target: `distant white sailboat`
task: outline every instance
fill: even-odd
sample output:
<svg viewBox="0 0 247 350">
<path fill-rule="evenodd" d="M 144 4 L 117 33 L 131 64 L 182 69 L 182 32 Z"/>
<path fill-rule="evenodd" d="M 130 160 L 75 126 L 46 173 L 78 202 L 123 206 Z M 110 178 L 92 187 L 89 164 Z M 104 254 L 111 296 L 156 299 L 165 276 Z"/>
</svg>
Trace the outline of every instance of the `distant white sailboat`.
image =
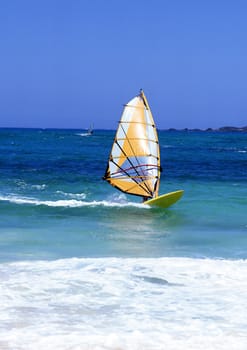
<svg viewBox="0 0 247 350">
<path fill-rule="evenodd" d="M 87 132 L 88 135 L 92 135 L 94 131 L 93 128 L 93 124 L 91 124 Z"/>
<path fill-rule="evenodd" d="M 121 119 L 116 133 L 105 174 L 103 178 L 113 186 L 125 193 L 143 197 L 144 203 L 152 206 L 156 206 L 164 208 L 168 207 L 180 199 L 183 194 L 183 190 L 176 191 L 159 196 L 158 193 L 159 189 L 161 168 L 160 163 L 160 150 L 157 132 L 149 105 L 142 89 L 139 95 L 135 97 L 125 105 Z"/>
<path fill-rule="evenodd" d="M 91 124 L 89 128 L 88 128 L 86 132 L 77 134 L 77 135 L 85 137 L 85 136 L 89 136 L 93 135 L 94 130 L 93 129 L 93 124 Z"/>
</svg>

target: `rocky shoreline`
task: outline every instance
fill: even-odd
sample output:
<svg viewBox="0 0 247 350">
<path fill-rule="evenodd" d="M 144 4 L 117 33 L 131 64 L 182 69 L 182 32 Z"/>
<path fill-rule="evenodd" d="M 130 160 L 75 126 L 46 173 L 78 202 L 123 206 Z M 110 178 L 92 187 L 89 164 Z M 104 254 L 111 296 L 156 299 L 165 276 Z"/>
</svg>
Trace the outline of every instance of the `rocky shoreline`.
<svg viewBox="0 0 247 350">
<path fill-rule="evenodd" d="M 247 126 L 243 127 L 226 126 L 215 129 L 211 128 L 203 129 L 193 128 L 195 129 L 183 128 L 185 129 L 180 129 L 170 128 L 166 130 L 170 131 L 187 131 L 206 132 L 247 132 Z"/>
</svg>

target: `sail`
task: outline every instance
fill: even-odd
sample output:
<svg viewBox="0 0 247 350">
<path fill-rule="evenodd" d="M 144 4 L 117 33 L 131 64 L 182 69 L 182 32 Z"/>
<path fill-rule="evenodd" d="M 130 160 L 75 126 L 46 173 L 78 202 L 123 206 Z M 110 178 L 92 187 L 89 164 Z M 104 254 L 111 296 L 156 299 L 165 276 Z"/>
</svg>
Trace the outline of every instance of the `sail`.
<svg viewBox="0 0 247 350">
<path fill-rule="evenodd" d="M 90 126 L 87 132 L 89 134 L 87 135 L 92 135 L 93 133 L 93 125 L 90 125 Z"/>
<path fill-rule="evenodd" d="M 125 105 L 121 119 L 116 133 L 104 179 L 113 186 L 126 193 L 151 198 L 155 198 L 158 194 L 160 178 L 160 153 L 157 132 L 149 105 L 142 89 L 139 95 L 135 97 Z"/>
</svg>

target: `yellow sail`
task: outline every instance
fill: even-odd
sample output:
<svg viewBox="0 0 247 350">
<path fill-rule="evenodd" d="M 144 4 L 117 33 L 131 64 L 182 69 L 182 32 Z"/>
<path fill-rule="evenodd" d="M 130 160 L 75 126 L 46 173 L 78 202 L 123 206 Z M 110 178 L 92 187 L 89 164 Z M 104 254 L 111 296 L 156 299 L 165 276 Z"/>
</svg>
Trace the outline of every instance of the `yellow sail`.
<svg viewBox="0 0 247 350">
<path fill-rule="evenodd" d="M 140 196 L 148 198 L 155 198 L 158 194 L 160 178 L 160 153 L 157 132 L 149 105 L 142 89 L 140 93 L 125 105 L 121 119 L 116 133 L 104 179 L 113 186 L 126 193 Z"/>
</svg>

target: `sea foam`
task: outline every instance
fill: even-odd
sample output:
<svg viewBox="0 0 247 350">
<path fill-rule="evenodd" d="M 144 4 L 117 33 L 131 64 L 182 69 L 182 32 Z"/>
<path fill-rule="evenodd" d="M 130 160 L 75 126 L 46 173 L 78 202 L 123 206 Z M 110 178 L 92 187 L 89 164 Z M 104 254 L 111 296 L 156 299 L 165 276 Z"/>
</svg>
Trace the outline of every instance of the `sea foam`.
<svg viewBox="0 0 247 350">
<path fill-rule="evenodd" d="M 245 350 L 247 345 L 246 328 L 247 324 L 245 312 L 247 281 L 246 283 L 247 263 L 244 259 L 234 261 L 184 258 L 130 259 L 115 258 L 81 259 L 74 258 L 54 261 L 46 261 L 7 263 L 1 265 L 0 274 L 1 278 L 0 293 L 1 302 L 0 309 L 0 348 L 9 349 L 58 349 L 62 350 L 95 349 L 124 350 L 175 349 L 230 349 Z"/>
</svg>

